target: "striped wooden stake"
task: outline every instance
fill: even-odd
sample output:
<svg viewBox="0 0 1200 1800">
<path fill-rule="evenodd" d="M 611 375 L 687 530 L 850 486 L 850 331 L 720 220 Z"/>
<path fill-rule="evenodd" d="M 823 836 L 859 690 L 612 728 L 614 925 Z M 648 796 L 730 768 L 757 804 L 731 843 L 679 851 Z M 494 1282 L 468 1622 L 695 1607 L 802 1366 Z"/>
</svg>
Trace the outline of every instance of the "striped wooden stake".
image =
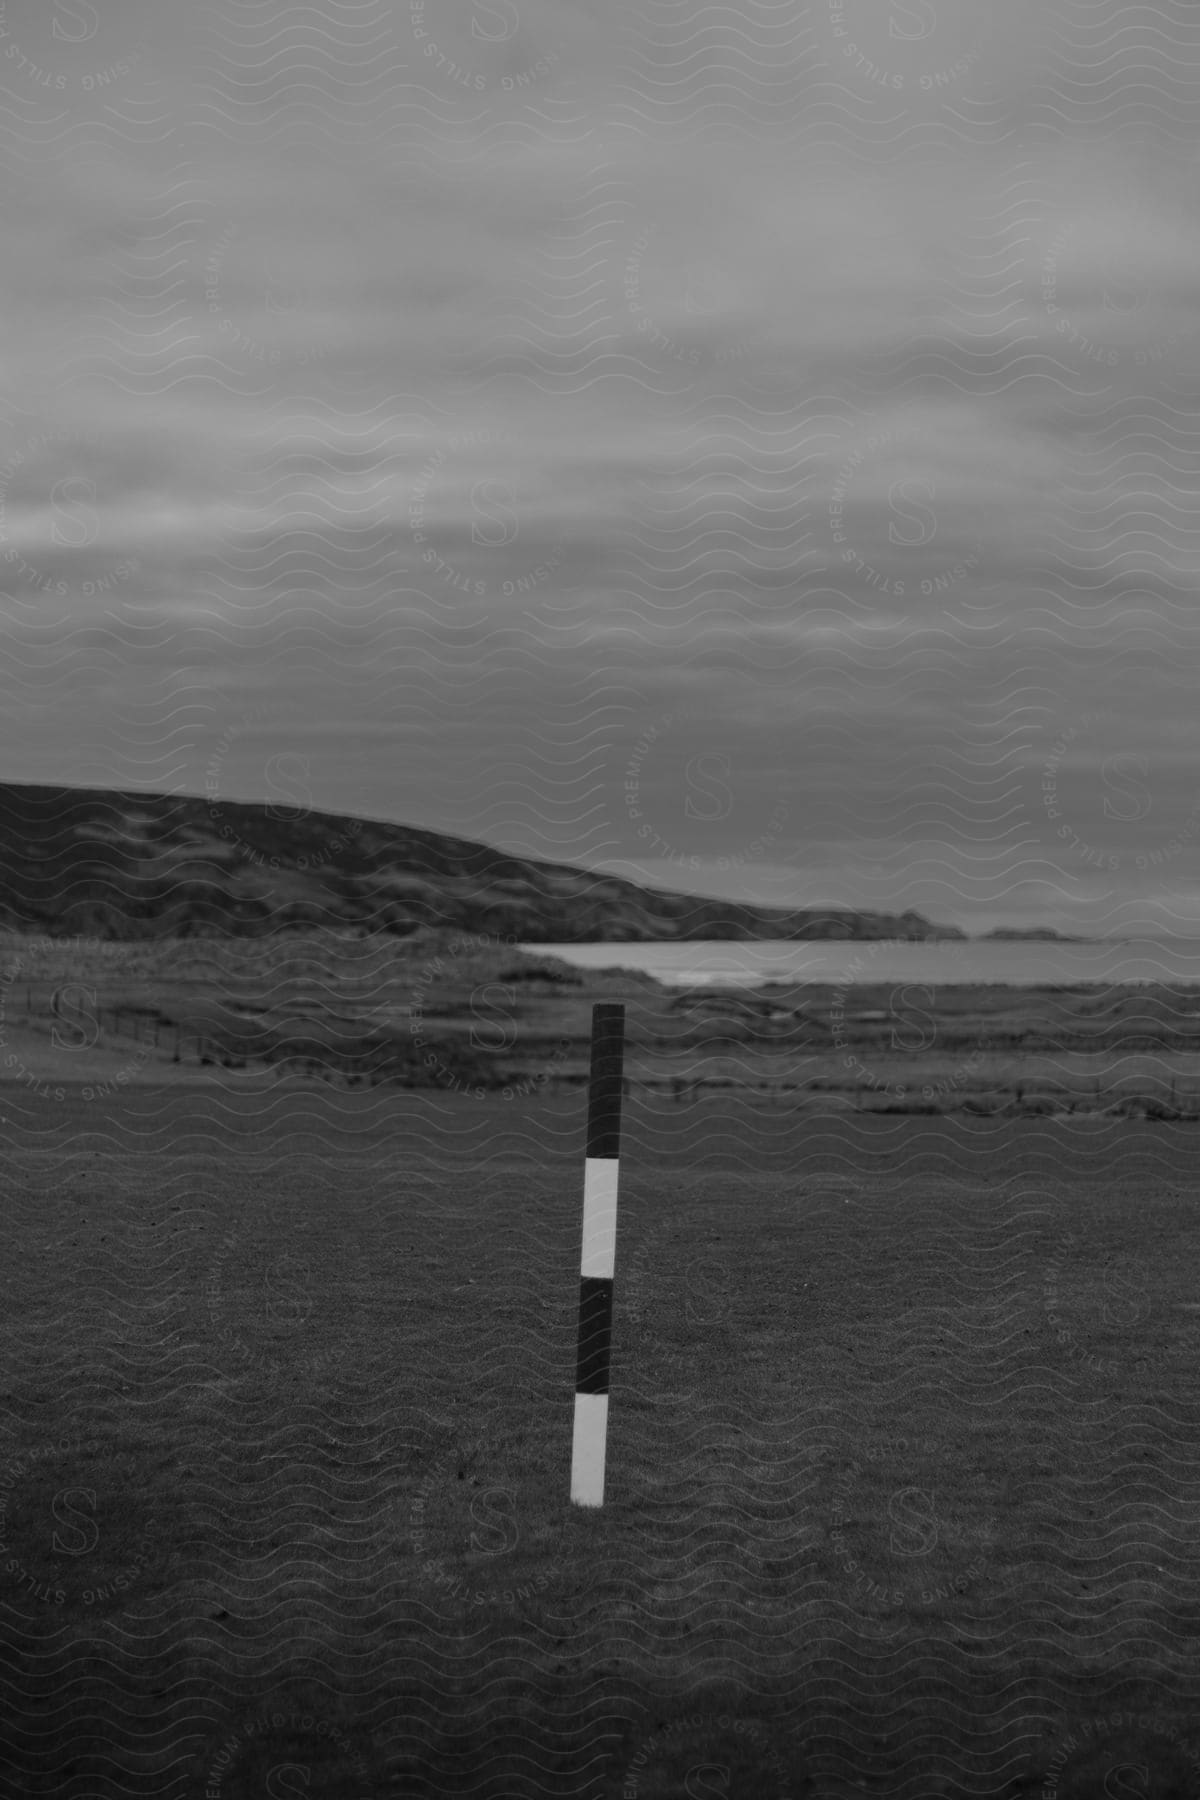
<svg viewBox="0 0 1200 1800">
<path fill-rule="evenodd" d="M 603 1505 L 609 1387 L 613 1284 L 615 1255 L 625 1009 L 620 1003 L 593 1006 L 587 1143 L 585 1164 L 577 1370 L 570 1498 L 574 1504 L 598 1507 Z"/>
</svg>

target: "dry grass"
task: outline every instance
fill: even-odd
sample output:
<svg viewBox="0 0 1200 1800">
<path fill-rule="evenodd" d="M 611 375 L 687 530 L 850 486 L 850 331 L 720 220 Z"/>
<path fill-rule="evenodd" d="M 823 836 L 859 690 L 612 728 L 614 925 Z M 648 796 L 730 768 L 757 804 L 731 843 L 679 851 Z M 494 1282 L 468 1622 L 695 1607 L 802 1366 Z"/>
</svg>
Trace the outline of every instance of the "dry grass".
<svg viewBox="0 0 1200 1800">
<path fill-rule="evenodd" d="M 590 975 L 477 934 L 429 931 L 404 940 L 313 931 L 276 938 L 56 945 L 12 936 L 0 943 L 0 1074 L 11 1082 L 115 1094 L 128 1085 L 191 1079 L 222 1068 L 249 1086 L 291 1071 L 343 1087 L 379 1086 L 527 1096 L 580 1085 L 586 1080 L 592 1003 L 620 998 L 627 1004 L 627 1074 L 631 1085 L 687 1104 L 721 1086 L 774 1097 L 788 1109 L 812 1101 L 892 1113 L 1003 1115 L 1136 1113 L 1165 1118 L 1200 1118 L 1200 989 L 1119 986 L 1053 988 L 778 985 L 768 990 L 671 990 L 629 970 Z"/>
<path fill-rule="evenodd" d="M 1039 1792 L 1062 1736 L 1099 1712 L 1141 1708 L 1190 1733 L 1200 1618 L 1190 1519 L 1200 1482 L 1192 1273 L 1200 1256 L 1193 1146 L 1180 1142 L 1173 1179 L 1079 1141 L 1039 1180 L 1019 1171 L 1023 1127 L 1010 1128 L 1007 1164 L 994 1141 L 928 1136 L 924 1121 L 878 1121 L 830 1174 L 799 1156 L 726 1167 L 635 1115 L 623 1168 L 608 1504 L 595 1516 L 567 1505 L 579 1223 L 579 1103 L 545 1127 L 560 1153 L 534 1153 L 539 1116 L 507 1105 L 393 1096 L 384 1144 L 367 1094 L 336 1103 L 351 1134 L 314 1156 L 291 1135 L 299 1117 L 324 1129 L 298 1090 L 286 1114 L 199 1136 L 195 1120 L 152 1141 L 152 1114 L 31 1102 L 6 1156 L 5 1556 L 1 1558 L 9 1752 L 27 1795 L 201 1794 L 222 1744 L 269 1698 L 285 1723 L 240 1743 L 220 1796 L 258 1793 L 290 1762 L 296 1792 L 510 1797 L 555 1794 L 650 1796 L 712 1791 L 827 1795 Z M 485 1166 L 452 1165 L 486 1112 Z M 1058 1791 L 1083 1794 L 1094 1770 L 1077 1753 Z M 1109 1766 L 1146 1759 L 1115 1727 Z M 1151 1794 L 1173 1793 L 1166 1750 Z"/>
</svg>

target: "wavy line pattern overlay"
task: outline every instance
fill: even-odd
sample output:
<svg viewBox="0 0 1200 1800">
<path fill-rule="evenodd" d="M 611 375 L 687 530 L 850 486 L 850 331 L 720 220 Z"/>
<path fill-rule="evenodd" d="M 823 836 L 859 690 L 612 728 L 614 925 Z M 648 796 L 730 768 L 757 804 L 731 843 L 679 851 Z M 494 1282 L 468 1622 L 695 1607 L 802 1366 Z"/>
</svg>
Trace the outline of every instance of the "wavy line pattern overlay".
<svg viewBox="0 0 1200 1800">
<path fill-rule="evenodd" d="M 1200 1182 L 1198 591 L 1200 18 L 1186 0 L 169 0 L 0 0 L 0 154 L 5 172 L 7 381 L 0 403 L 0 1170 L 5 1198 L 0 1475 L 0 1787 L 30 1800 L 434 1800 L 1180 1797 L 1199 1788 Z M 568 1505 L 589 1016 L 596 998 L 624 1001 L 628 1018 L 606 1506 Z M 656 981 L 633 946 L 641 941 L 770 940 L 769 980 Z M 1023 986 L 989 981 L 971 932 L 1102 940 Z M 617 939 L 604 967 L 558 953 Z"/>
</svg>

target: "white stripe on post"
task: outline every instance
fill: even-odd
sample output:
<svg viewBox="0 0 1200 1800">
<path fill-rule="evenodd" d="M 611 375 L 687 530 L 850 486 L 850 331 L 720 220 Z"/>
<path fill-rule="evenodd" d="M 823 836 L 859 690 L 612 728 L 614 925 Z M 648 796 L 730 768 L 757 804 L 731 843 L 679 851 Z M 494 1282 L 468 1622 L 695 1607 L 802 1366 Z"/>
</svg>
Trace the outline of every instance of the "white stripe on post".
<svg viewBox="0 0 1200 1800">
<path fill-rule="evenodd" d="M 586 1158 L 585 1163 L 583 1233 L 581 1276 L 612 1279 L 614 1275 L 618 1177 L 618 1159 Z"/>
<path fill-rule="evenodd" d="M 590 1394 L 576 1392 L 575 1403 L 572 1462 L 571 1499 L 574 1504 L 598 1507 L 603 1504 L 605 1474 L 607 1421 L 609 1398 L 608 1394 Z"/>
</svg>

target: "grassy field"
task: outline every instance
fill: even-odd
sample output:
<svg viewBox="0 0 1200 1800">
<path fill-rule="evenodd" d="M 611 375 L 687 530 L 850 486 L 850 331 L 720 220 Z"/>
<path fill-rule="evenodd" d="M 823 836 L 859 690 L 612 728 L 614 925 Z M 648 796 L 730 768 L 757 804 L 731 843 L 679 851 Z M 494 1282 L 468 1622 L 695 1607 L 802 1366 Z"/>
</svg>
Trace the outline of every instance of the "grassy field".
<svg viewBox="0 0 1200 1800">
<path fill-rule="evenodd" d="M 686 1106 L 719 1089 L 755 1093 L 789 1108 L 836 1103 L 869 1112 L 1012 1116 L 1109 1113 L 1200 1119 L 1200 988 L 1118 985 L 1031 988 L 867 983 L 672 990 L 633 970 L 583 973 L 551 957 L 527 955 L 494 934 L 427 930 L 406 938 L 312 931 L 258 939 L 165 939 L 132 943 L 0 936 L 0 1078 L 33 1094 L 87 1087 L 95 1098 L 118 1097 L 127 1086 L 208 1080 L 214 1070 L 250 1089 L 295 1073 L 346 1090 L 371 1087 L 525 1099 L 580 1087 L 587 1078 L 591 1008 L 596 1000 L 622 1000 L 627 1012 L 626 1072 L 632 1089 Z"/>
<path fill-rule="evenodd" d="M 690 1108 L 635 1094 L 625 1120 L 607 1506 L 595 1515 L 567 1505 L 583 1145 L 582 1093 L 526 1101 L 277 1081 L 249 1092 L 217 1074 L 204 1082 L 131 1088 L 116 1102 L 5 1087 L 0 1600 L 5 1696 L 0 1752 L 7 1792 L 40 1796 L 580 1796 L 585 1800 L 694 1796 L 1181 1795 L 1200 1787 L 1200 1575 L 1194 1545 L 1200 1494 L 1198 1145 L 1192 1126 L 1106 1118 L 874 1117 L 718 1097 Z"/>
</svg>

